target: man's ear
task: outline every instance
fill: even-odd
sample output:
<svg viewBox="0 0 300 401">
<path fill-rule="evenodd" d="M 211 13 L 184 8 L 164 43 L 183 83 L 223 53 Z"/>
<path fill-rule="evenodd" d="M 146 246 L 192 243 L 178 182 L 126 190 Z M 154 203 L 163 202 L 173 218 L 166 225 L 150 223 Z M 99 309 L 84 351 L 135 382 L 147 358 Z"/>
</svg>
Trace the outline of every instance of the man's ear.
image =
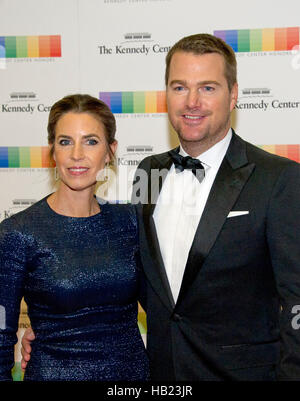
<svg viewBox="0 0 300 401">
<path fill-rule="evenodd" d="M 230 105 L 230 111 L 232 111 L 236 105 L 238 98 L 238 85 L 239 84 L 235 83 L 232 88 L 231 91 L 230 96 L 231 100 Z"/>
</svg>

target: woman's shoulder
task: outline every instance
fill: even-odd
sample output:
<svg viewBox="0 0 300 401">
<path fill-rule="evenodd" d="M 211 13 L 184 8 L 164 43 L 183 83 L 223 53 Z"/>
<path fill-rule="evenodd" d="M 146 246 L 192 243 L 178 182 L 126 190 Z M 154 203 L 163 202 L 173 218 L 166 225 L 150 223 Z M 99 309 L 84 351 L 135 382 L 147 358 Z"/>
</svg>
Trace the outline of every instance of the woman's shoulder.
<svg viewBox="0 0 300 401">
<path fill-rule="evenodd" d="M 96 197 L 101 209 L 101 205 L 104 209 L 104 207 L 107 207 L 117 212 L 119 211 L 125 213 L 135 213 L 135 205 L 131 204 L 129 201 L 111 200 L 105 200 L 96 196 Z"/>
<path fill-rule="evenodd" d="M 47 197 L 43 198 L 27 208 L 17 213 L 16 213 L 5 219 L 0 223 L 0 227 L 1 231 L 6 230 L 4 231 L 11 230 L 16 230 L 20 231 L 29 226 L 40 220 L 42 216 L 44 216 L 46 208 L 45 209 Z"/>
<path fill-rule="evenodd" d="M 137 218 L 136 209 L 135 205 L 132 204 L 125 201 L 126 202 L 120 201 L 106 201 L 102 199 L 97 197 L 97 200 L 100 205 L 100 207 L 104 212 L 106 211 L 110 212 L 111 215 L 118 219 L 125 219 L 130 220 L 135 226 L 137 223 Z"/>
</svg>

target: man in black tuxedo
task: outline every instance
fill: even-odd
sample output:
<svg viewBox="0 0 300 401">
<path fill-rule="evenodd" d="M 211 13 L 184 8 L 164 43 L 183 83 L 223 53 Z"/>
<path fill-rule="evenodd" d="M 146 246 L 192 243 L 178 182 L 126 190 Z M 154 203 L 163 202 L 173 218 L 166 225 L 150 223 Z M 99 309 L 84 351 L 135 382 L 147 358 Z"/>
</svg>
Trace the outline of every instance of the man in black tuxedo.
<svg viewBox="0 0 300 401">
<path fill-rule="evenodd" d="M 146 279 L 147 343 L 153 380 L 300 380 L 300 333 L 297 322 L 300 305 L 300 168 L 298 163 L 268 153 L 242 140 L 230 127 L 230 115 L 235 106 L 238 94 L 235 53 L 225 42 L 211 35 L 197 34 L 182 39 L 171 48 L 166 59 L 166 85 L 169 120 L 178 135 L 180 147 L 171 151 L 145 158 L 139 165 L 133 190 L 133 201 L 137 203 L 140 223 L 141 255 Z"/>
<path fill-rule="evenodd" d="M 144 159 L 137 170 L 133 191 L 133 201 L 138 207 L 142 259 L 146 284 L 144 304 L 147 314 L 147 344 L 153 380 L 293 380 L 300 379 L 300 332 L 298 323 L 300 306 L 300 167 L 296 162 L 267 153 L 241 139 L 230 127 L 230 115 L 235 106 L 238 94 L 235 55 L 232 49 L 220 39 L 205 33 L 183 38 L 172 47 L 167 56 L 166 77 L 167 98 L 169 119 L 179 138 L 180 148 Z"/>
</svg>

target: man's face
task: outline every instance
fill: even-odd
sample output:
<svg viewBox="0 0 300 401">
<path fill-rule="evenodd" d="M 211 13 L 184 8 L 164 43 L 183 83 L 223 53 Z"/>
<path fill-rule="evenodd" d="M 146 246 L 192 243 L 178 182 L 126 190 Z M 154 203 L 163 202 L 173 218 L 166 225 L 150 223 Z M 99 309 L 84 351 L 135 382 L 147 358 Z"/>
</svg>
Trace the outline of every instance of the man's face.
<svg viewBox="0 0 300 401">
<path fill-rule="evenodd" d="M 216 53 L 200 55 L 196 55 L 192 53 L 179 51 L 175 53 L 171 60 L 167 90 L 167 100 L 169 120 L 177 133 L 181 143 L 185 150 L 193 156 L 197 156 L 218 142 L 223 139 L 230 127 L 230 114 L 236 103 L 238 90 L 236 83 L 230 92 L 224 73 L 224 60 L 222 56 Z"/>
</svg>

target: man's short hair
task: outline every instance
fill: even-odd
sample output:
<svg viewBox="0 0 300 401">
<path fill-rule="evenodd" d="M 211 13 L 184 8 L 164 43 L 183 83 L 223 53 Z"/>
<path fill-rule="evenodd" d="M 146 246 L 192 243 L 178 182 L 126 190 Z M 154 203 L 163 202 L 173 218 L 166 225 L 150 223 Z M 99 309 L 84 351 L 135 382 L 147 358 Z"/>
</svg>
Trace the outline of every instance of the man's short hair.
<svg viewBox="0 0 300 401">
<path fill-rule="evenodd" d="M 228 45 L 221 39 L 209 34 L 197 34 L 189 36 L 183 38 L 173 45 L 169 51 L 166 57 L 166 63 L 165 80 L 166 86 L 168 83 L 171 59 L 176 52 L 187 52 L 192 53 L 196 55 L 201 55 L 211 53 L 216 53 L 221 55 L 224 59 L 225 71 L 224 71 L 226 80 L 227 80 L 229 90 L 231 91 L 232 87 L 237 81 L 237 64 L 235 54 L 232 48 Z"/>
</svg>

